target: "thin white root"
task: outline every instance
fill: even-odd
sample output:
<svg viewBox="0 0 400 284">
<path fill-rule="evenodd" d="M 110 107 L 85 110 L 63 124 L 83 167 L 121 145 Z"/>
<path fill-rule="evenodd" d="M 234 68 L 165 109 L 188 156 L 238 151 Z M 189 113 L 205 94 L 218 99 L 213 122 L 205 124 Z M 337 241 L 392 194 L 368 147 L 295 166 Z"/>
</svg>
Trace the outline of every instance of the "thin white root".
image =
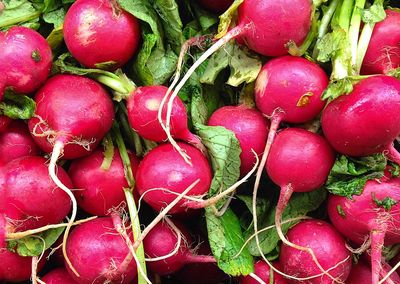
<svg viewBox="0 0 400 284">
<path fill-rule="evenodd" d="M 254 273 L 250 273 L 249 276 L 257 281 L 258 283 L 263 284 L 268 284 L 264 281 L 259 277 L 255 274 Z"/>
<path fill-rule="evenodd" d="M 77 202 L 74 195 L 69 188 L 64 185 L 59 179 L 56 174 L 56 164 L 58 159 L 62 152 L 64 147 L 64 143 L 60 141 L 56 141 L 54 145 L 49 166 L 49 173 L 51 178 L 58 187 L 62 190 L 70 197 L 72 204 L 72 212 L 71 217 L 65 230 L 63 238 L 63 243 L 62 247 L 63 255 L 67 264 L 71 270 L 76 276 L 80 276 L 72 264 L 67 254 L 66 248 L 66 244 L 69 233 L 72 226 L 76 218 L 77 210 Z"/>
<path fill-rule="evenodd" d="M 37 256 L 33 256 L 35 257 L 32 257 L 31 274 L 31 278 L 32 284 L 37 284 L 37 275 L 38 263 L 39 261 Z"/>
<path fill-rule="evenodd" d="M 383 284 L 395 271 L 396 273 L 396 271 L 400 266 L 400 261 L 384 276 L 378 283 L 379 284 Z"/>
</svg>

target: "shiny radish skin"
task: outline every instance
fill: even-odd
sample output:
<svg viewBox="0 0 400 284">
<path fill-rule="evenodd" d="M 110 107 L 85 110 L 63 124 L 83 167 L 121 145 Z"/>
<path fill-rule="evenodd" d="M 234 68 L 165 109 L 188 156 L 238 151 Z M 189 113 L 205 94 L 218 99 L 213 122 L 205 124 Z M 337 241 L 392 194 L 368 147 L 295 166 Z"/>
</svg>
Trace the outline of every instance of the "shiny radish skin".
<svg viewBox="0 0 400 284">
<path fill-rule="evenodd" d="M 0 115 L 0 133 L 3 133 L 7 128 L 12 121 L 12 119 L 10 119 L 10 118 L 6 116 Z"/>
<path fill-rule="evenodd" d="M 36 156 L 40 154 L 40 150 L 34 141 L 29 132 L 28 127 L 25 123 L 21 121 L 15 120 L 14 122 L 13 120 L 4 133 L 0 133 L 0 164 L 5 164 L 15 159 L 26 156 Z"/>
<path fill-rule="evenodd" d="M 399 162 L 400 159 L 395 157 L 398 153 L 394 150 L 392 145 L 394 140 L 400 133 L 400 117 L 398 114 L 400 110 L 400 80 L 387 76 L 381 75 L 364 79 L 354 86 L 353 90 L 350 94 L 341 96 L 329 103 L 322 113 L 321 123 L 324 134 L 326 138 L 331 145 L 337 152 L 350 156 L 367 156 L 377 153 L 381 153 L 387 150 L 389 158 Z"/>
<path fill-rule="evenodd" d="M 64 145 L 63 154 L 63 158 L 68 159 L 73 159 L 85 156 L 95 149 L 105 135 L 110 129 L 112 125 L 114 117 L 114 111 L 113 104 L 111 99 L 103 87 L 98 83 L 90 79 L 79 76 L 62 74 L 64 75 L 57 75 L 48 80 L 44 86 L 38 91 L 35 97 L 36 105 L 35 116 L 29 120 L 28 125 L 34 139 L 40 148 L 47 153 L 52 153 L 54 142 L 61 141 Z"/>
<path fill-rule="evenodd" d="M 240 170 L 241 175 L 243 176 L 249 172 L 253 167 L 256 161 L 254 154 L 251 150 L 252 148 L 261 157 L 267 138 L 269 126 L 268 120 L 257 110 L 243 105 L 238 106 L 225 106 L 218 109 L 213 113 L 209 119 L 208 124 L 210 126 L 221 126 L 233 132 L 239 141 L 242 152 L 240 156 L 241 163 Z"/>
<path fill-rule="evenodd" d="M 352 269 L 349 276 L 346 281 L 346 284 L 372 284 L 371 277 L 372 273 L 371 272 L 371 268 L 366 264 L 362 261 L 359 261 L 357 264 L 353 265 Z M 389 277 L 392 282 L 386 281 L 383 283 L 388 284 L 396 284 L 400 283 L 400 279 L 399 275 L 395 272 Z M 388 265 L 383 263 L 383 270 L 381 275 L 382 279 L 391 269 L 392 268 Z"/>
<path fill-rule="evenodd" d="M 0 172 L 0 195 L 5 197 L 5 213 L 8 220 L 8 231 L 23 231 L 37 228 L 52 224 L 60 223 L 67 215 L 71 208 L 71 202 L 67 195 L 59 188 L 54 183 L 50 178 L 48 172 L 47 159 L 37 156 L 27 156 L 9 162 Z M 66 172 L 60 167 L 57 174 L 60 180 L 69 187 L 73 186 Z"/>
<path fill-rule="evenodd" d="M 255 85 L 255 98 L 257 107 L 265 116 L 272 116 L 278 107 L 282 110 L 284 117 L 284 121 L 291 123 L 303 123 L 311 120 L 317 116 L 322 110 L 325 104 L 320 97 L 327 86 L 329 81 L 328 77 L 324 71 L 320 66 L 301 57 L 287 56 L 283 56 L 269 61 L 263 66 L 257 78 Z"/>
<path fill-rule="evenodd" d="M 71 163 L 68 173 L 75 187 L 81 189 L 74 192 L 76 198 L 79 206 L 84 210 L 92 215 L 101 216 L 105 216 L 110 214 L 112 208 L 116 208 L 124 203 L 125 199 L 123 188 L 128 188 L 128 184 L 125 177 L 124 168 L 118 149 L 114 149 L 114 154 L 109 169 L 102 169 L 101 166 L 104 160 L 104 155 L 102 150 L 98 149 L 86 157 L 75 160 Z M 135 175 L 139 162 L 137 157 L 133 154 L 129 154 L 133 173 Z"/>
<path fill-rule="evenodd" d="M 4 33 L 0 31 L 0 73 L 5 74 L 6 78 L 5 86 L 11 88 L 17 93 L 29 94 L 38 89 L 45 81 L 49 75 L 52 63 L 52 53 L 49 45 L 44 37 L 34 30 L 26 27 L 14 26 Z"/>
<path fill-rule="evenodd" d="M 56 268 L 52 270 L 42 277 L 41 280 L 47 284 L 78 284 L 69 274 L 65 268 L 61 267 L 60 268 Z"/>
<path fill-rule="evenodd" d="M 204 8 L 214 13 L 221 14 L 227 10 L 233 2 L 233 0 L 198 0 L 199 4 Z"/>
<path fill-rule="evenodd" d="M 198 196 L 207 193 L 211 184 L 212 175 L 210 166 L 207 159 L 199 150 L 192 146 L 178 141 L 178 145 L 191 157 L 192 166 L 185 162 L 180 155 L 171 144 L 163 144 L 156 147 L 147 153 L 139 165 L 136 176 L 136 186 L 139 193 L 148 204 L 154 209 L 158 211 L 165 207 L 177 198 L 177 194 L 184 192 L 188 187 L 198 179 L 201 180 L 185 195 L 192 196 Z M 188 209 L 185 205 L 187 199 L 182 199 L 168 212 L 171 214 L 184 212 Z M 162 187 L 177 193 L 175 194 L 163 192 Z M 149 189 L 158 189 L 149 192 L 145 194 Z"/>
<path fill-rule="evenodd" d="M 386 17 L 383 21 L 376 23 L 364 58 L 361 70 L 361 74 L 386 74 L 391 70 L 400 67 L 400 12 L 395 10 L 386 10 Z"/>
<path fill-rule="evenodd" d="M 131 126 L 139 135 L 146 139 L 157 142 L 162 142 L 167 140 L 167 136 L 158 119 L 159 108 L 168 88 L 164 86 L 146 86 L 142 87 L 138 87 L 130 96 L 127 101 L 128 119 Z M 175 138 L 191 143 L 195 144 L 199 142 L 199 139 L 194 134 L 190 133 L 187 122 L 187 114 L 185 106 L 179 97 L 174 99 L 171 120 L 171 135 Z M 166 125 L 166 120 L 167 106 L 165 103 L 162 112 L 163 123 Z"/>
<path fill-rule="evenodd" d="M 315 220 L 306 220 L 299 223 L 294 226 L 288 231 L 287 236 L 289 241 L 301 246 L 311 248 L 316 256 L 322 267 L 326 270 L 337 265 L 336 268 L 329 270 L 329 274 L 345 282 L 350 272 L 352 263 L 351 255 L 350 251 L 346 248 L 345 241 L 336 229 L 331 225 L 325 221 Z M 283 244 L 281 248 L 279 260 L 286 274 L 298 277 L 308 277 L 322 273 L 313 260 L 308 252 L 298 250 Z M 306 283 L 314 284 L 328 284 L 332 283 L 332 279 L 325 275 L 323 276 L 310 279 Z M 293 281 L 293 283 L 305 283 L 299 282 Z"/>
<path fill-rule="evenodd" d="M 69 8 L 64 21 L 63 30 L 65 42 L 72 55 L 82 64 L 87 67 L 114 70 L 124 65 L 133 55 L 137 49 L 140 38 L 140 30 L 138 21 L 134 16 L 123 10 L 118 6 L 118 2 L 109 0 L 78 0 Z"/>
<path fill-rule="evenodd" d="M 134 279 L 138 273 L 134 259 L 122 268 L 123 262 L 130 252 L 123 237 L 115 229 L 113 221 L 111 217 L 102 217 L 84 223 L 74 228 L 67 241 L 67 252 L 74 267 L 80 275 L 78 278 L 70 269 L 68 265 L 66 265 L 67 270 L 71 277 L 79 284 L 121 283 L 128 283 Z M 127 232 L 133 242 L 132 232 L 129 229 Z"/>
<path fill-rule="evenodd" d="M 271 269 L 269 265 L 264 261 L 262 260 L 258 260 L 254 265 L 254 274 L 257 276 L 266 283 L 271 283 L 271 276 L 270 278 Z M 273 274 L 273 284 L 287 284 L 290 282 L 289 281 L 279 274 L 275 272 Z M 256 280 L 252 277 L 249 275 L 245 276 L 240 277 L 240 284 L 259 284 L 260 282 Z M 277 262 L 273 262 L 272 265 L 277 269 L 281 271 L 282 271 L 282 269 L 281 265 Z"/>
<path fill-rule="evenodd" d="M 250 27 L 240 35 L 241 38 L 249 48 L 256 52 L 266 56 L 280 56 L 288 54 L 286 44 L 291 41 L 295 42 L 297 46 L 300 46 L 306 37 L 310 29 L 312 17 L 312 2 L 308 0 L 246 0 L 240 5 L 238 10 L 239 20 L 238 26 L 243 26 L 249 25 Z"/>
</svg>

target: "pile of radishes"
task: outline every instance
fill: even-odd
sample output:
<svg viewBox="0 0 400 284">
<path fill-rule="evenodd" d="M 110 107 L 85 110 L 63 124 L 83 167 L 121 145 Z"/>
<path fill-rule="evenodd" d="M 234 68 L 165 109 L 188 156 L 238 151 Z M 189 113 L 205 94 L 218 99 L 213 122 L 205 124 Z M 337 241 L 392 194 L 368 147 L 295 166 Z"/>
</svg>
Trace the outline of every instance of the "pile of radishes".
<svg viewBox="0 0 400 284">
<path fill-rule="evenodd" d="M 400 284 L 400 107 L 400 7 L 396 1 L 368 0 L 232 0 L 162 1 L 118 0 L 34 1 L 15 0 L 0 3 L 0 283 L 177 283 L 317 283 Z"/>
</svg>

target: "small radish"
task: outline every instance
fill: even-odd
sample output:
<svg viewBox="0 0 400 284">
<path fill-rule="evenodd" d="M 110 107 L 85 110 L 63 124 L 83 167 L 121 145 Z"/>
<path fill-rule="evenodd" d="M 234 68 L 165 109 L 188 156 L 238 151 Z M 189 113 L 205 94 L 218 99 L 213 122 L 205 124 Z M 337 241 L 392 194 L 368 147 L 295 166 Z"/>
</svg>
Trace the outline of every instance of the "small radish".
<svg viewBox="0 0 400 284">
<path fill-rule="evenodd" d="M 34 30 L 26 27 L 14 26 L 4 33 L 0 31 L 0 73 L 5 74 L 6 78 L 5 86 L 11 88 L 17 93 L 23 93 L 28 94 L 33 92 L 37 89 L 44 83 L 48 76 L 52 65 L 52 53 L 49 45 L 43 36 Z"/>
<path fill-rule="evenodd" d="M 119 151 L 115 148 L 111 166 L 107 169 L 103 169 L 102 165 L 104 158 L 103 152 L 99 149 L 86 157 L 79 159 L 73 161 L 68 172 L 75 187 L 81 189 L 74 192 L 79 206 L 87 212 L 93 215 L 104 216 L 109 214 L 111 209 L 118 206 L 125 201 L 125 197 L 123 189 L 128 187 L 122 162 Z M 139 162 L 135 155 L 130 154 L 131 162 L 133 173 L 135 175 Z"/>
<path fill-rule="evenodd" d="M 398 190 L 400 183 L 400 179 L 394 179 L 387 181 L 379 181 L 371 180 L 367 182 L 361 195 L 354 195 L 351 199 L 341 196 L 331 195 L 328 200 L 328 213 L 331 221 L 338 231 L 357 245 L 361 245 L 369 238 L 371 242 L 372 283 L 378 283 L 381 270 L 382 246 L 398 243 L 400 242 L 400 220 L 398 213 L 400 209 L 400 197 Z"/>
<path fill-rule="evenodd" d="M 67 242 L 67 251 L 73 265 L 80 276 L 78 276 L 66 265 L 69 274 L 79 284 L 121 283 L 128 283 L 135 278 L 137 272 L 136 268 L 136 264 L 134 260 L 127 262 L 124 261 L 130 253 L 129 249 L 123 237 L 119 234 L 111 217 L 104 217 L 89 221 L 80 225 L 73 230 Z M 128 230 L 129 238 L 133 241 L 132 233 Z"/>
<path fill-rule="evenodd" d="M 114 70 L 123 65 L 133 56 L 138 46 L 140 38 L 140 33 L 139 24 L 136 18 L 127 12 L 121 9 L 117 1 L 105 0 L 78 0 L 69 8 L 64 21 L 63 29 L 65 42 L 72 55 L 82 64 L 90 68 L 97 68 Z"/>
<path fill-rule="evenodd" d="M 197 180 L 201 180 L 186 194 L 190 196 L 196 196 L 204 194 L 208 192 L 211 182 L 212 176 L 210 166 L 206 158 L 199 150 L 194 147 L 184 143 L 178 142 L 178 144 L 192 160 L 192 166 L 185 162 L 171 144 L 164 144 L 160 145 L 148 152 L 139 165 L 136 176 L 136 183 L 137 189 L 140 194 L 147 203 L 156 210 L 159 211 L 177 198 L 176 194 L 164 192 L 163 188 L 172 191 L 178 194 L 182 193 L 187 188 Z M 188 210 L 184 204 L 187 200 L 180 200 L 168 213 L 180 213 Z"/>
<path fill-rule="evenodd" d="M 16 121 L 12 122 L 4 133 L 0 133 L 0 164 L 5 164 L 14 159 L 25 156 L 34 156 L 39 155 L 40 151 L 38 147 L 33 140 L 28 129 L 27 125 L 21 121 Z"/>
<path fill-rule="evenodd" d="M 216 1 L 208 0 L 198 0 L 201 6 L 210 11 L 219 14 L 225 12 L 230 6 L 233 2 L 233 0 L 214 0 Z"/>
<path fill-rule="evenodd" d="M 284 284 L 289 283 L 284 277 L 279 274 L 275 272 L 273 274 L 273 282 L 271 282 L 271 276 L 270 278 L 271 268 L 265 261 L 262 260 L 258 261 L 254 264 L 254 274 L 259 278 L 266 283 L 280 284 Z M 249 275 L 245 276 L 240 277 L 240 284 L 257 284 L 261 283 Z M 276 263 L 272 263 L 276 269 L 281 270 L 281 266 L 279 263 L 275 262 Z"/>
<path fill-rule="evenodd" d="M 3 133 L 11 122 L 12 121 L 9 117 L 1 115 L 0 116 L 0 133 Z"/>
<path fill-rule="evenodd" d="M 396 137 L 400 135 L 400 116 L 397 115 L 400 109 L 400 80 L 387 76 L 381 75 L 365 79 L 355 85 L 353 90 L 350 94 L 341 96 L 330 103 L 323 111 L 321 122 L 323 131 L 325 136 L 328 141 L 337 152 L 350 156 L 366 156 L 378 153 L 386 153 L 388 158 L 400 164 L 400 155 L 393 146 L 393 142 Z"/>
<path fill-rule="evenodd" d="M 268 121 L 258 110 L 249 108 L 243 105 L 239 106 L 227 106 L 217 109 L 211 116 L 208 122 L 208 125 L 213 126 L 222 126 L 235 133 L 236 137 L 239 141 L 242 151 L 240 156 L 241 162 L 240 172 L 242 176 L 248 172 L 253 168 L 255 161 L 254 153 L 250 150 L 252 149 L 259 155 L 261 155 L 267 139 L 268 131 Z"/>
<path fill-rule="evenodd" d="M 361 74 L 385 74 L 392 69 L 400 67 L 400 32 L 399 28 L 400 22 L 400 12 L 395 10 L 386 10 L 386 18 L 375 25 L 362 65 Z"/>
<path fill-rule="evenodd" d="M 306 220 L 297 224 L 288 231 L 287 236 L 289 241 L 303 247 L 307 247 L 313 250 L 322 267 L 332 276 L 336 279 L 343 282 L 347 279 L 351 269 L 351 254 L 346 247 L 345 241 L 332 225 L 320 220 Z M 303 282 L 293 282 L 296 283 L 313 283 L 317 284 L 324 283 L 332 283 L 332 280 L 326 275 L 321 275 L 321 270 L 317 266 L 315 262 L 307 252 L 298 250 L 292 247 L 283 244 L 281 248 L 279 259 L 285 273 L 286 274 L 298 277 L 310 277 L 320 275 L 319 277 L 312 278 Z"/>
<path fill-rule="evenodd" d="M 65 268 L 56 268 L 47 273 L 46 275 L 41 278 L 41 280 L 47 284 L 76 284 L 79 282 L 74 281 L 70 275 L 68 273 Z"/>
<path fill-rule="evenodd" d="M 186 230 L 183 225 L 179 223 L 173 224 L 173 228 L 169 223 L 159 223 L 154 226 L 145 238 L 143 243 L 146 254 L 148 258 L 163 258 L 156 261 L 152 260 L 147 260 L 147 266 L 151 271 L 160 275 L 166 275 L 171 274 L 179 270 L 187 263 L 215 263 L 216 261 L 213 256 L 195 255 L 190 251 L 191 239 L 189 234 Z M 173 253 L 178 244 L 178 233 L 181 234 L 180 238 L 181 238 L 179 247 L 175 253 Z M 178 229 L 182 232 L 173 231 Z"/>
<path fill-rule="evenodd" d="M 352 269 L 349 276 L 346 281 L 346 284 L 371 284 L 371 277 L 372 273 L 371 272 L 371 268 L 363 262 L 359 261 L 356 265 L 353 265 Z M 396 274 L 398 273 L 393 273 L 390 277 L 390 281 L 386 281 L 383 283 L 388 284 L 395 284 L 400 283 L 400 277 Z M 384 273 L 380 276 L 384 277 L 386 273 L 390 270 L 390 267 L 384 264 L 383 263 L 384 269 L 382 270 L 388 270 L 386 271 L 381 271 Z"/>
<path fill-rule="evenodd" d="M 70 210 L 71 204 L 67 195 L 56 186 L 49 176 L 45 158 L 36 156 L 27 156 L 9 162 L 0 172 L 0 194 L 4 199 L 5 206 L 4 208 L 8 223 L 7 230 L 12 232 L 33 229 L 45 226 L 51 224 L 56 224 L 62 221 L 66 217 Z M 72 187 L 72 183 L 64 170 L 59 168 L 57 174 L 60 180 L 69 187 Z"/>
</svg>

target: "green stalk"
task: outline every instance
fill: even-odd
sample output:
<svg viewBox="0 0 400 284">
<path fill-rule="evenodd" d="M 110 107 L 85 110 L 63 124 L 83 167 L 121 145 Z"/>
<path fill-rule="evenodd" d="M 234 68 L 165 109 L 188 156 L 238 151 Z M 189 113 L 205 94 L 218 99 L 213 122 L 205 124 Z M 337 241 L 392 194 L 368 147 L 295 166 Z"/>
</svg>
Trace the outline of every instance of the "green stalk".
<svg viewBox="0 0 400 284">
<path fill-rule="evenodd" d="M 88 75 L 97 81 L 117 92 L 121 94 L 130 94 L 131 88 L 125 85 L 118 77 L 116 79 L 114 76 L 110 76 L 102 74 L 90 74 Z"/>
<path fill-rule="evenodd" d="M 141 234 L 141 227 L 138 213 L 134 199 L 133 194 L 133 190 L 135 186 L 135 181 L 134 179 L 130 161 L 127 150 L 120 131 L 118 124 L 114 123 L 113 130 L 118 147 L 120 152 L 121 158 L 123 162 L 126 179 L 130 188 L 124 188 L 124 191 L 128 207 L 132 228 L 134 239 L 137 240 Z M 146 275 L 146 267 L 144 249 L 142 242 L 138 247 L 136 251 L 136 255 L 139 263 L 138 268 L 138 284 L 145 284 L 147 283 L 146 279 L 142 276 L 141 269 Z"/>
<path fill-rule="evenodd" d="M 27 22 L 34 19 L 39 17 L 42 13 L 41 11 L 38 11 L 27 15 L 25 15 L 18 17 L 14 17 L 11 19 L 7 21 L 1 21 L 0 28 L 2 28 L 14 25 L 21 23 Z"/>
<path fill-rule="evenodd" d="M 343 0 L 342 6 L 341 7 L 339 19 L 338 23 L 340 27 L 346 31 L 350 30 L 349 29 L 350 23 L 354 5 L 354 0 Z"/>
<path fill-rule="evenodd" d="M 143 147 L 139 135 L 131 128 L 127 119 L 127 110 L 125 105 L 123 102 L 119 102 L 118 105 L 118 114 L 119 120 L 121 124 L 123 132 L 124 132 L 125 136 L 130 144 L 129 146 L 134 147 L 136 155 L 141 156 L 143 155 Z"/>
<path fill-rule="evenodd" d="M 356 75 L 360 72 L 357 72 L 355 67 L 357 63 L 358 41 L 360 29 L 361 21 L 361 13 L 365 5 L 366 0 L 356 0 L 355 6 L 354 7 L 349 30 L 349 35 L 351 51 L 351 62 L 353 71 L 353 75 Z"/>
<path fill-rule="evenodd" d="M 288 50 L 289 54 L 293 55 L 294 56 L 302 56 L 307 50 L 314 41 L 316 37 L 318 24 L 317 18 L 314 14 L 312 21 L 310 30 L 305 39 L 300 47 L 298 47 L 294 41 L 291 41 L 285 45 Z"/>
</svg>

